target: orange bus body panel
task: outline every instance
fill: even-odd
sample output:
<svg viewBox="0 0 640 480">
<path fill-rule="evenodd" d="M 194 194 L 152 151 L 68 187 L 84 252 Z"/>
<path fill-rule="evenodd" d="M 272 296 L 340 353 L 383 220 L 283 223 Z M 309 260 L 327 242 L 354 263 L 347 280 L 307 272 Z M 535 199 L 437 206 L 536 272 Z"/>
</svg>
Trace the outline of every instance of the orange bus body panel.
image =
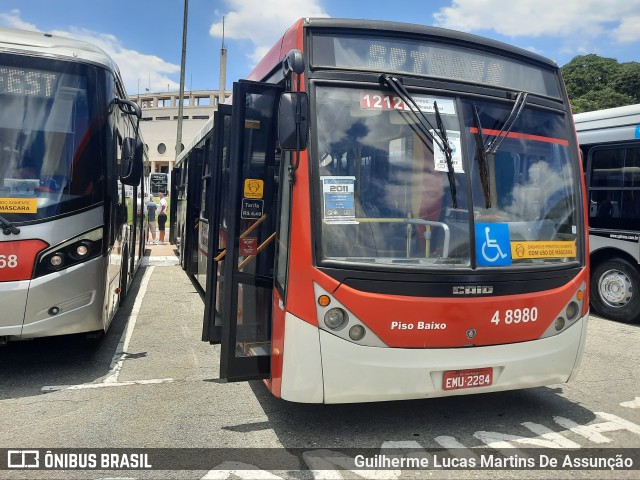
<svg viewBox="0 0 640 480">
<path fill-rule="evenodd" d="M 307 152 L 300 152 L 300 167 L 296 173 L 296 187 L 293 192 L 292 230 L 297 230 L 291 232 L 291 245 L 297 245 L 291 249 L 291 254 L 296 256 L 296 260 L 291 259 L 289 267 L 287 311 L 291 311 L 291 305 L 298 295 L 303 295 L 305 300 L 296 302 L 305 308 L 301 318 L 315 318 L 315 314 L 308 316 L 308 312 L 314 312 L 313 295 L 313 286 L 310 275 L 312 268 L 311 243 L 310 198 L 308 184 Z M 280 307 L 282 298 L 274 288 L 272 311 L 272 333 L 271 378 L 264 383 L 274 396 L 281 397 L 281 386 L 284 349 L 284 339 L 285 311 Z M 303 50 L 303 20 L 299 19 L 271 49 L 246 78 L 253 81 L 261 81 L 273 71 L 274 67 L 280 64 L 287 53 L 293 49 Z M 299 277 L 306 278 L 307 288 L 302 289 L 306 292 L 302 294 L 294 287 L 298 285 Z M 300 76 L 300 86 L 304 85 L 303 76 Z"/>
<path fill-rule="evenodd" d="M 303 18 L 290 27 L 287 31 L 260 61 L 247 77 L 248 80 L 257 81 L 263 81 L 264 78 L 267 77 L 276 65 L 280 64 L 289 51 L 293 49 L 297 49 L 303 51 Z"/>
<path fill-rule="evenodd" d="M 507 344 L 536 340 L 552 325 L 582 285 L 583 292 L 588 280 L 585 271 L 570 282 L 556 289 L 540 292 L 504 297 L 458 298 L 429 298 L 394 295 L 383 295 L 358 291 L 343 285 L 334 293 L 335 298 L 345 305 L 377 335 L 388 346 L 394 348 L 454 348 L 468 346 L 483 346 Z M 467 335 L 471 329 L 475 335 L 470 339 Z"/>
</svg>

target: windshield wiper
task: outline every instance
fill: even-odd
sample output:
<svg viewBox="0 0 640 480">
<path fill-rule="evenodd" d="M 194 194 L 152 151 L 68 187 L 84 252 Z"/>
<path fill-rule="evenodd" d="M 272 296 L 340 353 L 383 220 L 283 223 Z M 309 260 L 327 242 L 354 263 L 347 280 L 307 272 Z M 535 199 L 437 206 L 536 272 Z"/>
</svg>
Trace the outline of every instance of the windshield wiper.
<svg viewBox="0 0 640 480">
<path fill-rule="evenodd" d="M 519 92 L 514 103 L 514 105 L 508 117 L 504 122 L 500 131 L 486 148 L 486 152 L 490 154 L 495 154 L 499 149 L 503 141 L 507 137 L 523 110 L 526 104 L 527 93 L 523 92 Z"/>
<path fill-rule="evenodd" d="M 454 170 L 452 156 L 452 149 L 448 141 L 446 133 L 435 101 L 434 104 L 438 129 L 434 128 L 425 115 L 399 80 L 395 77 L 387 74 L 384 74 L 379 77 L 381 81 L 391 87 L 394 92 L 409 106 L 409 110 L 414 116 L 418 123 L 420 131 L 427 139 L 431 139 L 443 152 L 447 163 L 448 173 L 447 172 L 452 199 L 452 205 L 454 209 L 458 209 Z M 435 136 L 430 132 L 435 131 Z"/>
<path fill-rule="evenodd" d="M 12 224 L 12 223 L 1 216 L 0 217 L 0 223 L 3 227 L 3 231 L 4 235 L 8 235 L 13 234 L 17 235 L 20 233 L 20 229 Z"/>
<path fill-rule="evenodd" d="M 476 130 L 475 136 L 478 155 L 478 159 L 480 172 L 480 177 L 485 203 L 485 208 L 491 208 L 490 184 L 489 179 L 489 171 L 487 155 L 487 151 L 484 144 L 484 137 L 482 132 L 482 128 L 477 107 L 474 102 L 473 107 L 473 117 Z"/>
<path fill-rule="evenodd" d="M 527 93 L 523 92 L 519 92 L 511 110 L 501 129 L 491 142 L 485 146 L 484 137 L 477 107 L 475 103 L 473 105 L 473 118 L 476 130 L 475 136 L 476 140 L 481 181 L 486 208 L 492 208 L 489 176 L 489 166 L 488 155 L 495 156 L 501 145 L 512 129 L 522 112 L 526 104 Z"/>
<path fill-rule="evenodd" d="M 434 109 L 438 128 L 442 142 L 445 147 L 443 150 L 447 164 L 447 172 L 452 198 L 452 206 L 454 209 L 458 209 L 457 200 L 457 196 L 455 180 L 455 175 L 452 157 L 452 149 L 449 143 L 445 127 L 444 127 L 440 113 L 436 101 L 434 101 Z"/>
</svg>

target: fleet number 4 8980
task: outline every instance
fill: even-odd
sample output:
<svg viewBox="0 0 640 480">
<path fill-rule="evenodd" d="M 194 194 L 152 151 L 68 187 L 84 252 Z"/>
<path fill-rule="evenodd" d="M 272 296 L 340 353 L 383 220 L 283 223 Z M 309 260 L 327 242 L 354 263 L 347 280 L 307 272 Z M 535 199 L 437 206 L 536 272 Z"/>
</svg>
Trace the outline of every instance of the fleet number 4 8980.
<svg viewBox="0 0 640 480">
<path fill-rule="evenodd" d="M 533 322 L 537 321 L 538 317 L 538 311 L 537 307 L 530 307 L 532 308 L 514 309 L 509 309 L 503 312 L 497 310 L 492 317 L 491 322 L 498 325 L 502 322 L 507 325 L 513 324 Z"/>
</svg>

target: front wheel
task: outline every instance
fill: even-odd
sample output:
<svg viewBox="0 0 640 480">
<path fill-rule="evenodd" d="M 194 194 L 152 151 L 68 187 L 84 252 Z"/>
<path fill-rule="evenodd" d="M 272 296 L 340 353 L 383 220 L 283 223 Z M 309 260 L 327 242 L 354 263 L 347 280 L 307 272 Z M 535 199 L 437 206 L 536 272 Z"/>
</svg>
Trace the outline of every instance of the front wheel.
<svg viewBox="0 0 640 480">
<path fill-rule="evenodd" d="M 590 300 L 593 309 L 599 314 L 607 318 L 624 322 L 634 322 L 640 320 L 640 275 L 634 266 L 622 259 L 614 258 L 598 265 L 592 270 L 591 277 Z"/>
</svg>

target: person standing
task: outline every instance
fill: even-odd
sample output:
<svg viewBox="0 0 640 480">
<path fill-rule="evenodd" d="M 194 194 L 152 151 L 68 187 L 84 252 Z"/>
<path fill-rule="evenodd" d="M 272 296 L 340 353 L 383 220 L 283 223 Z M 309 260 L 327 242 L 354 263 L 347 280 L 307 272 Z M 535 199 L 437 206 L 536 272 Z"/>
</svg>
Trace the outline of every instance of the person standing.
<svg viewBox="0 0 640 480">
<path fill-rule="evenodd" d="M 159 199 L 158 221 L 159 237 L 159 244 L 166 244 L 165 239 L 165 228 L 167 216 L 168 205 L 163 193 L 158 193 Z"/>
<path fill-rule="evenodd" d="M 149 224 L 147 240 L 152 244 L 157 244 L 156 235 L 156 224 L 157 226 L 156 218 L 156 214 L 157 206 L 153 199 L 151 195 L 147 204 L 148 220 L 148 226 Z"/>
</svg>

